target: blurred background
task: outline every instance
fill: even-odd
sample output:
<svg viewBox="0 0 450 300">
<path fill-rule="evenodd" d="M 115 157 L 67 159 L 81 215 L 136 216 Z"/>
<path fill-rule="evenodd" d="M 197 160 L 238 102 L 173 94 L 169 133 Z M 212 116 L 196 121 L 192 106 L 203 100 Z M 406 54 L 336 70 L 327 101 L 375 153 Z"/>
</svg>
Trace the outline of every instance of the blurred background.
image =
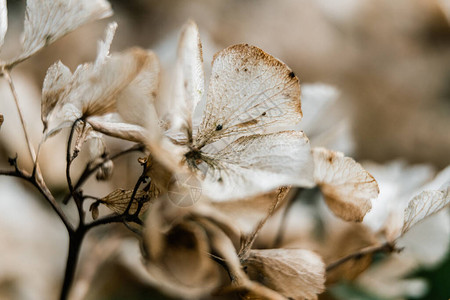
<svg viewBox="0 0 450 300">
<path fill-rule="evenodd" d="M 13 73 L 26 113 L 36 145 L 40 141 L 42 129 L 40 118 L 40 91 L 47 68 L 59 59 L 72 70 L 79 64 L 96 59 L 97 40 L 102 38 L 106 24 L 114 19 L 119 25 L 112 47 L 113 52 L 133 46 L 155 49 L 165 66 L 175 55 L 179 29 L 189 18 L 198 23 L 203 43 L 205 65 L 209 66 L 214 53 L 232 44 L 247 43 L 255 45 L 283 61 L 292 68 L 302 83 L 323 83 L 335 86 L 339 91 L 338 110 L 350 120 L 350 132 L 355 146 L 346 153 L 358 159 L 383 163 L 400 158 L 411 164 L 428 164 L 437 171 L 450 164 L 450 0 L 315 0 L 285 0 L 281 1 L 257 0 L 164 0 L 112 0 L 112 6 L 115 13 L 113 17 L 84 26 L 53 44 L 19 66 Z M 5 114 L 5 122 L 0 132 L 0 167 L 7 167 L 6 157 L 18 154 L 26 165 L 27 154 L 24 141 L 5 82 L 1 80 L 0 113 Z M 448 284 L 450 261 L 448 257 L 443 263 L 433 269 L 417 270 L 416 274 L 429 279 L 432 283 L 429 290 L 421 299 L 447 299 L 450 295 Z M 9 30 L 1 57 L 11 57 L 18 48 L 25 6 L 24 1 L 8 0 Z M 51 177 L 50 183 L 55 190 L 64 189 L 64 139 L 52 141 L 46 158 L 51 162 L 43 166 L 44 173 Z M 102 299 L 140 299 L 140 285 L 124 276 L 108 280 L 122 281 L 119 286 L 125 290 L 110 292 L 108 286 Z M 349 285 L 339 285 L 326 299 L 379 299 Z M 55 220 L 47 228 L 56 228 L 61 232 L 43 234 L 59 247 L 52 250 L 64 253 L 65 245 L 64 228 Z M 20 222 L 13 226 L 2 213 L 0 224 L 6 223 L 0 230 L 0 245 L 4 244 L 2 237 L 7 230 L 11 234 L 20 227 Z M 0 291 L 7 282 L 6 267 L 0 264 Z M 0 178 L 2 189 L 13 186 L 9 179 Z M 48 273 L 61 271 L 64 258 Z M 34 244 L 30 241 L 26 246 L 19 243 L 17 247 L 30 247 Z M 17 190 L 24 188 L 18 183 L 13 183 Z M 36 264 L 37 272 L 46 264 Z M 5 193 L 1 192 L 0 199 L 6 199 Z M 34 253 L 21 253 L 27 258 Z M 111 186 L 105 185 L 103 190 L 108 191 Z M 2 254 L 8 251 L 0 246 Z M 28 194 L 21 198 L 34 198 Z"/>
</svg>

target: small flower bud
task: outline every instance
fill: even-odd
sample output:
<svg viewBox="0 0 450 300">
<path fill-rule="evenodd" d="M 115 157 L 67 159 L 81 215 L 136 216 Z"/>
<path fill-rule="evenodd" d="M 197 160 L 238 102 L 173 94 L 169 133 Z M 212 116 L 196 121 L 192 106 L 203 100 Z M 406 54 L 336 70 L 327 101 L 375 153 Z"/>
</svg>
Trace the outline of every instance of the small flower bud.
<svg viewBox="0 0 450 300">
<path fill-rule="evenodd" d="M 113 160 L 107 160 L 101 165 L 96 174 L 96 179 L 100 181 L 103 180 L 108 180 L 111 176 L 113 172 L 114 165 L 112 161 Z"/>
<path fill-rule="evenodd" d="M 91 211 L 92 216 L 93 220 L 96 220 L 98 218 L 99 214 L 99 206 L 100 202 L 96 201 L 97 202 L 92 203 L 89 209 L 89 211 Z"/>
</svg>

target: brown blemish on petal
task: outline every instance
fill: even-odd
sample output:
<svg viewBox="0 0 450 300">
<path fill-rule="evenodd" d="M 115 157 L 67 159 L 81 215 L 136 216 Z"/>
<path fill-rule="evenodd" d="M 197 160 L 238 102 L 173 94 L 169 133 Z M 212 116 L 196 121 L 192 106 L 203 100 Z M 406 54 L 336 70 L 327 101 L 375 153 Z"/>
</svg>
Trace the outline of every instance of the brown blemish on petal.
<svg viewBox="0 0 450 300">
<path fill-rule="evenodd" d="M 259 122 L 255 119 L 254 119 L 247 121 L 236 125 L 240 127 L 245 127 L 250 125 L 254 125 L 258 123 Z"/>
</svg>

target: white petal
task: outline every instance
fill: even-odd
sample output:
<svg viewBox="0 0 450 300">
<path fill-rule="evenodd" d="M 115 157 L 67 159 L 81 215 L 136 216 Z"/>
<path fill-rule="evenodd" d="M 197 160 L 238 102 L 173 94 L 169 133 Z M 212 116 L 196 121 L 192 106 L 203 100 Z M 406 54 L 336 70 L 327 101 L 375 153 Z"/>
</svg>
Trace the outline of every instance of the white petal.
<svg viewBox="0 0 450 300">
<path fill-rule="evenodd" d="M 278 292 L 287 298 L 292 299 L 317 299 L 317 295 L 321 293 L 325 288 L 325 266 L 322 260 L 318 255 L 311 251 L 299 249 L 266 249 L 264 250 L 251 250 L 248 258 L 243 264 L 251 279 L 255 279 L 266 286 Z"/>
<path fill-rule="evenodd" d="M 294 73 L 283 63 L 256 47 L 247 45 L 236 45 L 225 49 L 217 54 L 214 58 L 206 105 L 202 121 L 194 141 L 194 146 L 200 148 L 205 145 L 227 136 L 250 135 L 257 133 L 266 133 L 283 126 L 292 126 L 298 123 L 302 117 L 300 101 L 300 88 L 298 80 Z"/>
<path fill-rule="evenodd" d="M 431 190 L 423 192 L 411 199 L 404 213 L 404 221 L 402 230 L 402 234 L 406 233 L 412 227 L 416 224 L 421 221 L 425 218 L 434 214 L 438 212 L 450 204 L 450 181 L 441 188 L 442 189 L 436 190 Z"/>
<path fill-rule="evenodd" d="M 271 134 L 242 137 L 232 143 L 222 150 L 212 154 L 205 153 L 205 161 L 210 163 L 204 182 L 204 193 L 211 198 L 219 201 L 231 199 L 237 199 L 251 196 L 266 192 L 281 186 L 290 185 L 309 187 L 313 185 L 313 163 L 308 139 L 302 132 L 286 131 Z"/>
<path fill-rule="evenodd" d="M 6 0 L 0 0 L 0 50 L 4 42 L 4 38 L 7 31 L 8 25 L 8 20 L 7 11 Z"/>
<path fill-rule="evenodd" d="M 170 104 L 173 111 L 172 116 L 171 125 L 173 129 L 182 131 L 189 138 L 192 134 L 192 116 L 196 106 L 203 96 L 204 92 L 204 74 L 203 67 L 202 48 L 197 25 L 193 21 L 189 21 L 183 27 L 179 42 L 178 55 L 175 77 L 174 90 L 174 95 Z"/>
<path fill-rule="evenodd" d="M 13 60 L 12 64 L 22 61 L 66 34 L 74 30 L 85 23 L 110 16 L 112 12 L 110 5 L 106 0 L 81 0 L 77 1 L 67 0 L 28 0 L 25 17 L 23 39 L 23 51 L 17 58 Z"/>
<path fill-rule="evenodd" d="M 362 221 L 365 215 L 371 209 L 371 200 L 377 197 L 379 192 L 378 185 L 374 178 L 356 162 L 352 158 L 346 157 L 342 153 L 329 150 L 322 148 L 313 148 L 314 164 L 315 162 L 314 173 L 315 182 L 319 185 L 327 203 L 330 208 L 336 215 L 345 220 L 350 221 Z"/>
</svg>

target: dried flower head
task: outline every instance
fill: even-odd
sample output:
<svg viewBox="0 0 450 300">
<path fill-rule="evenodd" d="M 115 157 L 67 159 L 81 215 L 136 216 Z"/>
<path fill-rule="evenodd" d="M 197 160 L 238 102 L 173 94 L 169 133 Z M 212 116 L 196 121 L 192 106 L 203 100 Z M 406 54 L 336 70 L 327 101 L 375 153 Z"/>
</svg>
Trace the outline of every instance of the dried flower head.
<svg viewBox="0 0 450 300">
<path fill-rule="evenodd" d="M 167 129 L 163 135 L 158 124 L 155 110 L 150 118 L 148 143 L 155 159 L 159 160 L 172 172 L 194 172 L 202 181 L 202 189 L 205 194 L 215 200 L 223 200 L 246 197 L 265 192 L 284 185 L 313 186 L 313 164 L 308 140 L 302 132 L 286 131 L 281 128 L 298 124 L 302 116 L 300 105 L 300 88 L 298 80 L 294 73 L 283 63 L 256 47 L 248 45 L 237 45 L 226 48 L 215 55 L 212 65 L 212 73 L 201 123 L 197 128 L 192 125 L 192 115 L 203 94 L 203 76 L 201 46 L 197 26 L 192 21 L 185 25 L 180 39 L 178 55 L 177 74 L 174 85 L 175 91 L 173 113 L 167 116 L 160 116 Z"/>
<path fill-rule="evenodd" d="M 47 72 L 44 82 L 42 94 L 42 119 L 45 130 L 45 138 L 57 133 L 60 129 L 71 126 L 77 120 L 82 120 L 78 126 L 82 126 L 80 136 L 91 137 L 102 137 L 89 132 L 93 129 L 101 132 L 118 137 L 135 141 L 143 141 L 144 130 L 141 126 L 144 122 L 144 117 L 145 106 L 149 105 L 156 96 L 158 85 L 159 63 L 154 53 L 137 48 L 133 48 L 120 53 L 110 55 L 109 50 L 117 25 L 113 23 L 108 26 L 105 41 L 100 43 L 96 62 L 79 66 L 73 74 L 60 62 L 55 63 Z"/>
</svg>

